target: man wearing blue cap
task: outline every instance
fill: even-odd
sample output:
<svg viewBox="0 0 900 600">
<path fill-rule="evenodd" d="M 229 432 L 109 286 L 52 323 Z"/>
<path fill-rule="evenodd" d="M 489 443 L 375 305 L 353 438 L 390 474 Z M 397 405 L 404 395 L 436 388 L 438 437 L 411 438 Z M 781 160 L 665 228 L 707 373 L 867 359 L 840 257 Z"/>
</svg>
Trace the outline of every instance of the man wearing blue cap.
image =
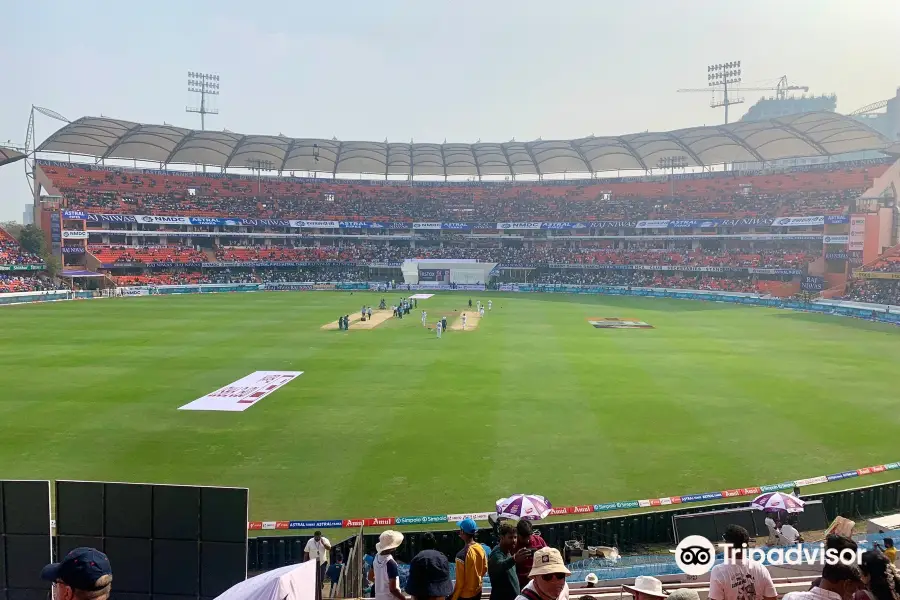
<svg viewBox="0 0 900 600">
<path fill-rule="evenodd" d="M 482 594 L 482 580 L 488 569 L 487 560 L 484 549 L 475 540 L 478 530 L 476 522 L 469 517 L 457 523 L 460 530 L 459 535 L 466 545 L 456 556 L 456 580 L 451 600 L 463 600 L 480 599 Z"/>
<path fill-rule="evenodd" d="M 109 561 L 105 554 L 95 549 L 86 547 L 80 547 L 69 552 L 61 562 L 49 564 L 42 569 L 41 578 L 52 583 L 55 588 L 54 600 L 106 600 L 110 595 L 112 579 L 112 573 Z"/>
</svg>

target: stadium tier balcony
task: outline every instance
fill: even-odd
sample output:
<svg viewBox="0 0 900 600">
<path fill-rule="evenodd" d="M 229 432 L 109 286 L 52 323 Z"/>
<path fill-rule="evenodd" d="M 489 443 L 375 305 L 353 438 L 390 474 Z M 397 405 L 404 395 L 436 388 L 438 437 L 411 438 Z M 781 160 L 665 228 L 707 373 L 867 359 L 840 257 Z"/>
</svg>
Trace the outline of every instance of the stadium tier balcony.
<svg viewBox="0 0 900 600">
<path fill-rule="evenodd" d="M 151 247 L 124 247 L 102 246 L 91 246 L 88 250 L 103 264 L 126 263 L 150 263 L 161 262 L 184 263 L 193 263 L 206 261 L 207 257 L 203 252 L 190 248 L 175 246 Z"/>
<path fill-rule="evenodd" d="M 836 165 L 829 169 L 751 175 L 728 172 L 680 177 L 673 182 L 664 177 L 545 183 L 538 182 L 426 185 L 405 185 L 401 182 L 320 180 L 268 177 L 259 188 L 254 180 L 233 176 L 204 176 L 200 174 L 151 174 L 120 170 L 96 170 L 84 167 L 41 166 L 63 195 L 68 208 L 88 211 L 139 214 L 396 221 L 429 220 L 483 222 L 517 220 L 579 221 L 654 218 L 773 216 L 843 213 L 850 202 L 887 168 L 887 164 L 869 164 L 857 167 Z"/>
</svg>

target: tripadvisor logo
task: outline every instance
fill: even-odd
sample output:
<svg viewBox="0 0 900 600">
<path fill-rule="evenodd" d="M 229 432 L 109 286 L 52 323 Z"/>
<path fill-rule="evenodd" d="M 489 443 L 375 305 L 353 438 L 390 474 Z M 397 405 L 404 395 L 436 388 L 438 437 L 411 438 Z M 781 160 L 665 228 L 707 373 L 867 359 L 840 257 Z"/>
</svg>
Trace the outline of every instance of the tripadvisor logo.
<svg viewBox="0 0 900 600">
<path fill-rule="evenodd" d="M 720 542 L 717 546 L 703 536 L 693 535 L 681 540 L 675 550 L 670 550 L 675 556 L 676 565 L 687 575 L 698 576 L 708 573 L 716 562 L 717 548 L 722 556 L 722 563 L 732 565 L 756 562 L 771 566 L 824 565 L 834 565 L 838 564 L 853 565 L 861 564 L 862 549 L 843 549 L 825 548 L 824 543 L 812 544 L 798 544 L 790 546 L 766 548 L 748 547 L 744 545 L 740 548 L 736 548 L 730 543 Z"/>
</svg>

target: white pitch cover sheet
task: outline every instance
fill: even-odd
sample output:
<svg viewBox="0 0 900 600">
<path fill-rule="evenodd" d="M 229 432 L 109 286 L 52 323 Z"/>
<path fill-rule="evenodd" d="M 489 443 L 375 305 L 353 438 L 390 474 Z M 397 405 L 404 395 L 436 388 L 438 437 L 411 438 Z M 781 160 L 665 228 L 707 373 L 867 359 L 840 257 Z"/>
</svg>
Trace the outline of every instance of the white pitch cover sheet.
<svg viewBox="0 0 900 600">
<path fill-rule="evenodd" d="M 302 374 L 302 371 L 257 371 L 179 408 L 179 410 L 240 412 L 245 410 L 259 401 Z"/>
</svg>

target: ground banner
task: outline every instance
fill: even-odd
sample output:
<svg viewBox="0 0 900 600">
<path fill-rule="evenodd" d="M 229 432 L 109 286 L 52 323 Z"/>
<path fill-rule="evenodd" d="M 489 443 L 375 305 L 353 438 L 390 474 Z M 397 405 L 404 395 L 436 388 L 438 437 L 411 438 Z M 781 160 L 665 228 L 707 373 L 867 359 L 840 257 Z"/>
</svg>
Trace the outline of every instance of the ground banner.
<svg viewBox="0 0 900 600">
<path fill-rule="evenodd" d="M 242 412 L 301 375 L 303 371 L 257 371 L 234 382 L 201 397 L 179 408 L 178 410 Z"/>
<path fill-rule="evenodd" d="M 556 507 L 550 512 L 553 516 L 562 515 L 583 514 L 640 508 L 668 507 L 677 504 L 755 496 L 765 492 L 791 490 L 795 487 L 805 487 L 852 477 L 857 477 L 879 473 L 890 470 L 900 469 L 900 462 L 893 462 L 829 475 L 825 475 L 774 484 L 659 498 L 611 502 L 599 504 Z M 248 530 L 279 529 L 320 529 L 339 528 L 382 527 L 447 523 L 455 523 L 466 518 L 471 518 L 477 521 L 486 521 L 493 512 L 472 512 L 443 515 L 391 517 L 349 519 L 274 521 L 248 521 Z"/>
</svg>

